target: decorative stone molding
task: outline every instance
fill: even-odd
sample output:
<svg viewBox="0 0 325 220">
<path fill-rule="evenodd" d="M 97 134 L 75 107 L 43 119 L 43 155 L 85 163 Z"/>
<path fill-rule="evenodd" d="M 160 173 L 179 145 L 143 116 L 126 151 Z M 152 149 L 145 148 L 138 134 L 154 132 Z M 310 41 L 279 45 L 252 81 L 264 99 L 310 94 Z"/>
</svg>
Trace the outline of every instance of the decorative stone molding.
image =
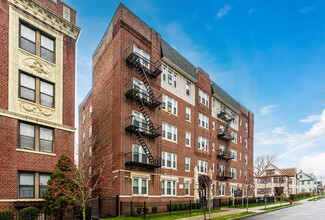
<svg viewBox="0 0 325 220">
<path fill-rule="evenodd" d="M 54 27 L 71 37 L 76 40 L 78 37 L 80 32 L 80 28 L 68 21 L 54 12 L 48 9 L 44 6 L 34 0 L 7 0 L 11 3 L 26 11 L 41 20 L 50 25 Z"/>
<path fill-rule="evenodd" d="M 31 114 L 31 115 L 52 120 L 54 115 L 54 109 L 51 109 L 47 107 L 32 103 L 30 103 L 27 101 L 19 100 L 20 106 L 20 111 L 23 113 Z"/>
<path fill-rule="evenodd" d="M 195 166 L 194 171 L 194 200 L 198 200 L 199 199 L 199 195 L 198 191 L 199 187 L 198 178 L 198 170 L 197 166 Z"/>
</svg>

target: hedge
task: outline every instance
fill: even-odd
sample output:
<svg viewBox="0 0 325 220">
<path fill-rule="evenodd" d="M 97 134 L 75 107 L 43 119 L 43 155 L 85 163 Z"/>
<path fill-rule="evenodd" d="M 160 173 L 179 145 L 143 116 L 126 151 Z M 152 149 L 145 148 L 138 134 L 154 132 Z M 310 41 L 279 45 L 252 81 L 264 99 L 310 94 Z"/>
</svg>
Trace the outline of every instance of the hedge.
<svg viewBox="0 0 325 220">
<path fill-rule="evenodd" d="M 194 209 L 199 209 L 203 206 L 202 205 L 201 203 L 172 203 L 171 204 L 167 204 L 167 211 L 177 211 L 186 210 L 190 210 L 190 206 L 191 205 L 192 207 L 191 208 Z"/>
<path fill-rule="evenodd" d="M 294 194 L 290 194 L 289 196 L 290 200 L 291 200 L 293 201 L 298 199 L 311 197 L 311 193 L 309 192 L 304 192 L 302 193 Z"/>
</svg>

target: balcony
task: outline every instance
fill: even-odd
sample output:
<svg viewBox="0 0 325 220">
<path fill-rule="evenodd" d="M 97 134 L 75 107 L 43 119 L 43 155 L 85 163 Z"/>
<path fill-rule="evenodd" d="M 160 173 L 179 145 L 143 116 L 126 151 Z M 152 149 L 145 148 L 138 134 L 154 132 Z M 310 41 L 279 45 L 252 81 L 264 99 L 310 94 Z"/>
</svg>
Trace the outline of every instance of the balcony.
<svg viewBox="0 0 325 220">
<path fill-rule="evenodd" d="M 225 181 L 229 179 L 233 179 L 233 174 L 230 172 L 219 172 L 217 175 L 217 180 L 224 181 Z"/>
<path fill-rule="evenodd" d="M 219 132 L 217 136 L 218 138 L 224 140 L 228 142 L 228 141 L 233 140 L 233 137 L 229 134 L 231 133 L 227 132 L 223 129 L 219 129 L 218 132 Z"/>
<path fill-rule="evenodd" d="M 160 126 L 157 124 L 153 124 L 154 128 L 155 128 L 154 130 L 150 129 L 150 127 L 148 123 L 144 118 L 132 115 L 126 119 L 126 126 L 125 130 L 129 132 L 134 133 L 140 131 L 141 134 L 148 137 L 153 138 L 155 138 L 161 136 L 161 126 Z"/>
<path fill-rule="evenodd" d="M 132 65 L 137 68 L 142 67 L 147 75 L 151 76 L 152 77 L 157 77 L 161 74 L 162 70 L 160 69 L 160 65 L 157 64 L 159 60 L 156 62 L 152 62 L 147 58 L 134 51 L 132 46 L 130 46 L 126 51 L 127 55 L 128 53 L 126 60 L 130 65 Z"/>
<path fill-rule="evenodd" d="M 140 86 L 139 85 L 139 84 L 134 81 L 136 80 L 130 80 L 125 86 L 126 91 L 125 96 L 131 99 L 136 100 L 140 97 L 143 103 L 153 109 L 161 105 L 161 98 L 162 98 L 161 94 L 157 91 L 156 90 L 154 91 L 156 99 L 154 100 L 151 99 L 150 94 L 147 90 L 146 90 L 144 85 Z"/>
<path fill-rule="evenodd" d="M 125 164 L 126 166 L 143 167 L 151 169 L 160 168 L 161 166 L 161 158 L 157 157 L 154 157 L 155 164 L 151 164 L 146 154 L 145 153 L 131 152 L 125 154 Z"/>
<path fill-rule="evenodd" d="M 221 119 L 227 122 L 229 122 L 234 121 L 234 117 L 232 116 L 228 113 L 227 113 L 225 108 L 220 108 L 219 107 L 217 116 Z"/>
<path fill-rule="evenodd" d="M 229 153 L 227 153 L 224 151 L 219 151 L 219 154 L 217 154 L 217 158 L 224 159 L 227 161 L 229 160 L 233 160 L 234 158 L 234 156 Z"/>
</svg>

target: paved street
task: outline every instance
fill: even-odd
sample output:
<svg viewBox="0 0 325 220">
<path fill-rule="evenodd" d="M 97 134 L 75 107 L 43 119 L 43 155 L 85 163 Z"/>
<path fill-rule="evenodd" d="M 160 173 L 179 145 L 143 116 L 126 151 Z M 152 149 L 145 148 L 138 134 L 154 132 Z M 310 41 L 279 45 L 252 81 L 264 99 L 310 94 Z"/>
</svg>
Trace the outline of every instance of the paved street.
<svg viewBox="0 0 325 220">
<path fill-rule="evenodd" d="M 325 199 L 324 199 L 314 202 L 304 201 L 300 202 L 303 204 L 297 206 L 279 210 L 280 211 L 275 211 L 253 217 L 248 218 L 246 219 L 253 220 L 261 220 L 259 219 L 268 220 L 275 220 L 273 219 L 282 220 L 286 220 L 290 219 L 299 220 L 303 220 L 314 219 L 325 220 Z"/>
</svg>

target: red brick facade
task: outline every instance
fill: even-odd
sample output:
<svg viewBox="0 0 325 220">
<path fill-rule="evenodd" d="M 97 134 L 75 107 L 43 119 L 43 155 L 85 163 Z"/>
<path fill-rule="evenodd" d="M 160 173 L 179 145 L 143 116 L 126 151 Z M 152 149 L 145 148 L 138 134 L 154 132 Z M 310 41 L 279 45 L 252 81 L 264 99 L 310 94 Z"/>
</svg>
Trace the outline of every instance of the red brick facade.
<svg viewBox="0 0 325 220">
<path fill-rule="evenodd" d="M 162 151 L 177 154 L 177 168 L 173 169 L 161 167 L 150 171 L 141 167 L 125 165 L 130 159 L 126 156 L 132 152 L 132 144 L 140 144 L 137 136 L 125 130 L 128 125 L 128 118 L 132 115 L 132 111 L 141 112 L 135 100 L 126 97 L 129 88 L 128 84 L 133 77 L 141 80 L 138 70 L 126 62 L 134 44 L 150 55 L 150 61 L 156 64 L 161 70 L 163 57 L 162 50 L 162 41 L 161 36 L 132 13 L 124 5 L 120 4 L 103 39 L 93 57 L 93 87 L 90 93 L 79 107 L 79 149 L 85 149 L 90 142 L 94 144 L 94 148 L 104 150 L 108 153 L 113 155 L 115 163 L 108 167 L 107 172 L 111 180 L 108 184 L 109 189 L 102 190 L 98 193 L 102 196 L 114 196 L 119 195 L 121 201 L 166 201 L 171 199 L 175 201 L 184 201 L 184 199 L 196 199 L 195 176 L 194 170 L 197 165 L 197 160 L 203 160 L 209 163 L 210 170 L 215 163 L 215 170 L 205 175 L 212 175 L 216 191 L 215 197 L 220 197 L 218 187 L 220 182 L 217 178 L 219 164 L 223 163 L 217 156 L 222 140 L 218 139 L 219 125 L 225 125 L 225 123 L 212 116 L 212 97 L 217 97 L 212 90 L 210 76 L 199 68 L 196 68 L 195 97 L 195 101 L 192 105 L 170 90 L 161 87 L 162 74 L 156 77 L 148 77 L 150 85 L 157 97 L 162 93 L 178 101 L 177 116 L 162 109 L 162 105 L 153 109 L 145 107 L 152 121 L 160 126 L 165 122 L 177 127 L 177 141 L 168 141 L 161 136 L 154 139 L 144 138 L 153 156 L 162 157 Z M 225 187 L 225 196 L 230 197 L 230 184 L 235 184 L 237 188 L 250 187 L 253 183 L 253 149 L 254 115 L 238 104 L 238 129 L 228 128 L 237 134 L 238 143 L 230 143 L 229 149 L 237 150 L 237 161 L 230 161 L 230 167 L 237 169 L 237 178 L 224 181 Z M 147 194 L 139 196 L 132 193 L 132 184 L 133 178 L 143 176 L 148 180 Z M 177 193 L 173 196 L 162 196 L 162 182 L 164 178 L 177 180 Z M 209 139 L 209 152 L 198 149 L 198 135 Z M 209 129 L 198 126 L 199 121 L 198 116 L 199 112 L 209 117 Z M 199 102 L 199 88 L 209 95 L 209 108 Z M 86 123 L 82 123 L 83 114 L 87 114 L 91 102 L 93 111 L 91 121 L 86 116 Z M 185 131 L 191 132 L 191 147 L 185 146 Z M 185 197 L 185 189 L 184 185 L 186 181 L 191 181 L 189 195 Z M 190 171 L 185 171 L 185 157 L 190 157 Z M 191 117 L 190 122 L 186 121 L 186 107 L 191 108 Z M 88 126 L 92 126 L 93 136 L 95 143 L 88 137 Z M 82 136 L 85 131 L 86 142 L 82 143 Z M 248 132 L 244 131 L 246 121 L 248 125 Z M 248 146 L 246 149 L 244 139 L 248 139 Z M 249 159 L 245 165 L 245 154 Z M 248 179 L 243 176 L 246 170 Z M 214 142 L 215 150 L 211 149 Z M 242 142 L 238 141 L 241 135 Z M 239 123 L 240 119 L 242 123 L 240 127 Z M 211 127 L 215 122 L 215 128 Z M 242 155 L 240 160 L 238 154 Z M 238 175 L 241 169 L 241 176 Z M 82 150 L 79 154 L 80 158 Z"/>
<path fill-rule="evenodd" d="M 0 50 L 1 55 L 0 62 L 0 156 L 1 163 L 0 168 L 0 211 L 7 207 L 16 201 L 33 201 L 42 200 L 38 197 L 30 198 L 19 198 L 19 172 L 44 173 L 51 173 L 58 159 L 63 153 L 74 159 L 75 101 L 75 56 L 76 42 L 78 35 L 72 36 L 68 34 L 64 28 L 60 29 L 50 24 L 27 11 L 29 7 L 23 8 L 18 1 L 0 1 L 0 39 L 2 43 Z M 19 10 L 22 15 L 27 17 L 24 22 L 32 21 L 47 26 L 55 32 L 62 36 L 63 43 L 63 64 L 61 73 L 62 75 L 62 97 L 59 97 L 62 102 L 62 123 L 45 119 L 36 115 L 30 115 L 18 112 L 10 109 L 8 104 L 10 99 L 16 100 L 19 97 L 9 97 L 10 84 L 9 79 L 10 72 L 9 71 L 9 32 L 10 28 L 9 21 L 9 13 L 10 9 Z M 41 125 L 53 129 L 53 153 L 45 153 L 22 150 L 19 149 L 19 122 L 28 122 L 35 126 Z M 59 0 L 56 2 L 52 0 L 33 0 L 29 4 L 35 4 L 35 8 L 40 7 L 45 7 L 44 12 L 49 13 L 56 13 L 63 21 L 63 5 L 70 9 L 70 22 L 66 21 L 72 27 L 76 28 L 76 12 Z M 56 89 L 58 89 L 56 82 L 54 82 L 54 98 L 56 98 Z"/>
</svg>

